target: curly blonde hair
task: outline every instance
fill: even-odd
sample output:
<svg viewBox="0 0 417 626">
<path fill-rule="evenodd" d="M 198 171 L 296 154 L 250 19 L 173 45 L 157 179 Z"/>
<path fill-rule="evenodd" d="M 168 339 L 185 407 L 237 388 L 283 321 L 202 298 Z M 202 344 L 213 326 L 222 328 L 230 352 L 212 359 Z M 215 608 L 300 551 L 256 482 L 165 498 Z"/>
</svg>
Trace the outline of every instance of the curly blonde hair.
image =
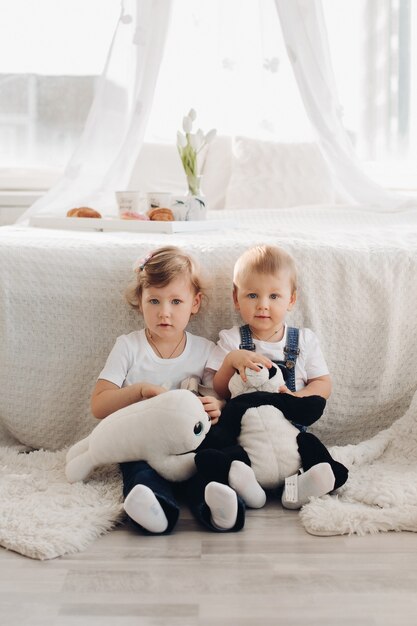
<svg viewBox="0 0 417 626">
<path fill-rule="evenodd" d="M 173 280 L 181 276 L 188 276 L 192 287 L 196 295 L 199 291 L 205 296 L 204 291 L 205 287 L 202 272 L 196 261 L 192 256 L 175 246 L 166 246 L 157 249 L 149 253 L 146 257 L 135 264 L 136 280 L 129 285 L 126 291 L 125 295 L 128 302 L 134 309 L 141 311 L 141 303 L 143 290 L 150 287 L 163 287 L 169 284 Z"/>
</svg>

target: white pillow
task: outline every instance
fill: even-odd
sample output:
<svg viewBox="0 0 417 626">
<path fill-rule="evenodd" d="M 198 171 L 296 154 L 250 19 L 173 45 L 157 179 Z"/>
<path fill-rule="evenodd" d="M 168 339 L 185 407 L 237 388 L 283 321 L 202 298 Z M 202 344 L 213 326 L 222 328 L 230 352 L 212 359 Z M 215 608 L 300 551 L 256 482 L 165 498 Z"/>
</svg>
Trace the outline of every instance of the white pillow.
<svg viewBox="0 0 417 626">
<path fill-rule="evenodd" d="M 188 187 L 186 177 L 176 144 L 144 143 L 141 149 L 133 169 L 128 187 L 131 190 L 143 192 L 169 192 L 177 196 L 187 194 Z M 202 193 L 206 195 L 209 209 L 223 208 L 226 190 L 231 171 L 231 138 L 219 137 L 201 151 L 198 156 L 199 169 L 202 173 Z M 208 153 L 212 153 L 211 164 L 206 175 L 206 162 L 208 158 Z"/>
<path fill-rule="evenodd" d="M 187 187 L 187 182 L 183 167 L 175 144 L 166 144 L 144 143 L 141 149 L 131 175 L 129 185 L 129 189 L 144 192 L 170 192 L 177 195 L 186 193 Z"/>
<path fill-rule="evenodd" d="M 236 137 L 233 144 L 232 172 L 226 195 L 225 209 L 280 208 L 301 205 L 331 203 L 335 202 L 335 193 L 330 173 L 317 145 L 313 143 L 276 143 L 241 137 Z"/>
<path fill-rule="evenodd" d="M 206 196 L 208 205 L 208 209 L 213 210 L 225 209 L 226 194 L 232 170 L 232 138 L 228 136 L 216 136 L 213 141 L 209 144 L 202 172 L 202 191 Z"/>
</svg>

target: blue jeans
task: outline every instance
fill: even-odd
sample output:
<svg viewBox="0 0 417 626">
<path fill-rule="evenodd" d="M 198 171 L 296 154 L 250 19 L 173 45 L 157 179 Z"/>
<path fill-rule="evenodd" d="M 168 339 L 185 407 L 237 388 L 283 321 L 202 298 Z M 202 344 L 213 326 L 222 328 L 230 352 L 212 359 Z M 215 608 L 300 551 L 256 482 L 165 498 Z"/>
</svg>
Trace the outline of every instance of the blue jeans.
<svg viewBox="0 0 417 626">
<path fill-rule="evenodd" d="M 173 529 L 177 522 L 180 510 L 173 489 L 172 483 L 163 478 L 144 461 L 134 461 L 132 462 L 125 462 L 120 465 L 123 477 L 123 494 L 125 498 L 136 485 L 144 485 L 151 489 L 157 498 L 167 518 L 168 526 L 165 533 L 169 533 Z M 132 520 L 137 527 L 144 529 L 133 520 Z"/>
</svg>

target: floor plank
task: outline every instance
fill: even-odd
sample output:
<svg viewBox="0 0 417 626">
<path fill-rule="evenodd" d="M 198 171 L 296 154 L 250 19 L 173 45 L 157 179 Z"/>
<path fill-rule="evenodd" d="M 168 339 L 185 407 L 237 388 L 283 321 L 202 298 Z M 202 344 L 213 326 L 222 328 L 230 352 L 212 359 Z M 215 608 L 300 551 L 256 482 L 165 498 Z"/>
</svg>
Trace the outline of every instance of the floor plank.
<svg viewBox="0 0 417 626">
<path fill-rule="evenodd" d="M 0 607 L 1 623 L 10 626 L 122 626 L 141 625 L 222 626 L 226 625 L 249 626 L 261 625 L 310 626 L 411 626 L 417 624 L 417 536 L 412 533 L 386 533 L 364 536 L 313 537 L 304 531 L 296 512 L 283 510 L 278 502 L 270 502 L 263 510 L 248 512 L 245 529 L 239 533 L 215 534 L 200 528 L 187 511 L 183 511 L 175 532 L 169 536 L 144 536 L 125 524 L 96 541 L 82 553 L 44 562 L 35 561 L 5 550 L 0 550 Z"/>
</svg>

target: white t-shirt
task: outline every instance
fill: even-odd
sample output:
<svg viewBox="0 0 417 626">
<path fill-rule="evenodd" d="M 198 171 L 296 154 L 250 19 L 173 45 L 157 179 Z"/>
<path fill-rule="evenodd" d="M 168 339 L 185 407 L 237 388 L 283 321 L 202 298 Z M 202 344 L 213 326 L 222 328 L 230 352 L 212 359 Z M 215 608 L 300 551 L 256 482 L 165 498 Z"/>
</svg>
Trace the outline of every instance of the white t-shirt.
<svg viewBox="0 0 417 626">
<path fill-rule="evenodd" d="M 199 377 L 204 385 L 212 386 L 213 371 L 206 369 L 207 360 L 215 348 L 215 343 L 206 339 L 186 332 L 186 345 L 182 354 L 176 358 L 168 359 L 163 359 L 156 355 L 148 341 L 144 330 L 138 330 L 118 337 L 108 357 L 105 365 L 98 378 L 109 381 L 120 387 L 124 387 L 139 382 L 147 382 L 158 385 L 164 386 L 168 389 L 178 389 L 182 381 L 188 377 L 194 375 Z"/>
<path fill-rule="evenodd" d="M 308 380 L 321 376 L 330 374 L 320 347 L 317 337 L 314 332 L 307 328 L 303 328 L 299 330 L 299 342 L 298 346 L 300 351 L 296 361 L 295 372 L 295 382 L 296 390 L 303 389 L 306 385 Z M 231 328 L 220 331 L 218 341 L 215 349 L 211 354 L 207 363 L 207 367 L 215 371 L 219 369 L 226 355 L 231 351 L 239 349 L 241 342 L 240 334 L 238 325 Z M 286 342 L 287 331 L 288 325 L 284 326 L 284 335 L 281 341 L 277 342 L 270 342 L 258 340 L 253 337 L 253 341 L 256 347 L 256 351 L 274 361 L 280 361 L 285 360 L 284 349 Z"/>
</svg>

